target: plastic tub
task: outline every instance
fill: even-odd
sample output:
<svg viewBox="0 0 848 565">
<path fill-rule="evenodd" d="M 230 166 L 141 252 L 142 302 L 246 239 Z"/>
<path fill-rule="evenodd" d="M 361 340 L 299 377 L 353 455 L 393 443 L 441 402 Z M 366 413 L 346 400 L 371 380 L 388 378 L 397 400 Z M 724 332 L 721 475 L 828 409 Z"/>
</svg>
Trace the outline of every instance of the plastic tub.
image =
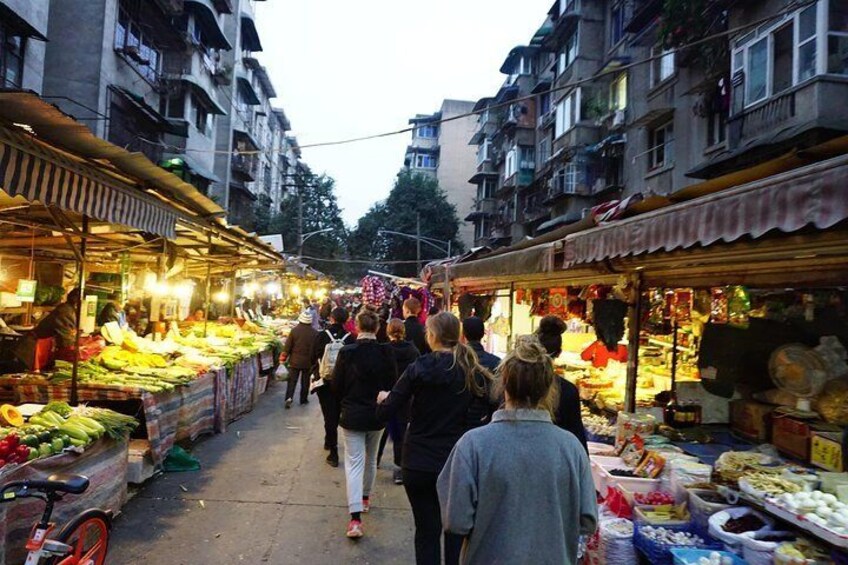
<svg viewBox="0 0 848 565">
<path fill-rule="evenodd" d="M 661 481 L 658 479 L 651 479 L 636 477 L 627 477 L 612 475 L 609 471 L 614 469 L 627 467 L 622 464 L 609 466 L 605 465 L 600 465 L 599 472 L 602 481 L 606 487 L 613 486 L 617 486 L 624 490 L 634 493 L 646 493 L 661 489 Z M 601 493 L 607 492 L 605 488 Z"/>
<path fill-rule="evenodd" d="M 705 534 L 708 533 L 708 519 L 714 514 L 731 507 L 732 505 L 728 503 L 715 503 L 705 500 L 700 496 L 708 493 L 719 494 L 715 491 L 704 489 L 689 489 L 689 507 L 692 517 L 693 523 L 697 531 Z"/>
<path fill-rule="evenodd" d="M 647 525 L 644 524 L 634 523 L 634 536 L 633 541 L 634 545 L 639 552 L 648 559 L 651 565 L 673 565 L 674 559 L 671 551 L 678 549 L 690 550 L 699 549 L 704 549 L 709 551 L 722 549 L 721 544 L 710 539 L 704 538 L 704 544 L 696 546 L 680 546 L 661 544 L 657 543 L 644 535 L 643 530 Z M 694 533 L 689 525 L 685 526 L 660 526 L 666 529 L 676 532 L 685 532 Z"/>
<path fill-rule="evenodd" d="M 730 557 L 733 561 L 733 565 L 747 565 L 744 561 L 734 554 L 730 552 L 705 549 L 672 549 L 671 553 L 673 557 L 673 565 L 697 565 L 700 558 L 705 557 L 709 558 L 711 554 L 718 553 L 723 557 Z"/>
</svg>

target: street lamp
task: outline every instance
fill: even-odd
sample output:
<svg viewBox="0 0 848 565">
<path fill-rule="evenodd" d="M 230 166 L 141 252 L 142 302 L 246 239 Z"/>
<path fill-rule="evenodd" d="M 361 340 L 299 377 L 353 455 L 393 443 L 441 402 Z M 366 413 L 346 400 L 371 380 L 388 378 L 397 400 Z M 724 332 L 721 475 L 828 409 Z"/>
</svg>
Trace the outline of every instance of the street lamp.
<svg viewBox="0 0 848 565">
<path fill-rule="evenodd" d="M 392 235 L 409 238 L 415 240 L 419 243 L 417 250 L 417 260 L 419 271 L 421 268 L 421 256 L 420 243 L 424 243 L 446 254 L 446 258 L 451 258 L 451 241 L 447 239 L 447 241 L 419 235 L 400 232 L 389 230 L 381 229 L 377 231 L 377 235 Z"/>
<path fill-rule="evenodd" d="M 323 228 L 325 229 L 318 230 L 301 235 L 299 239 L 298 250 L 298 256 L 302 256 L 303 252 L 303 243 L 311 237 L 316 235 L 333 231 L 333 228 Z"/>
</svg>

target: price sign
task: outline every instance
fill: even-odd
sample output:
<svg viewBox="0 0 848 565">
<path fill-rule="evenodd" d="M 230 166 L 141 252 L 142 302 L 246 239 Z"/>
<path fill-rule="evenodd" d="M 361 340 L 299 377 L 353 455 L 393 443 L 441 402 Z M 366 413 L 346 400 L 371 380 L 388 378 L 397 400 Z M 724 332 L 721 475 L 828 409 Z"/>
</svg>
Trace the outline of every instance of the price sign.
<svg viewBox="0 0 848 565">
<path fill-rule="evenodd" d="M 841 442 L 837 440 L 839 434 L 831 434 L 836 437 L 830 437 L 818 434 L 814 434 L 811 443 L 811 463 L 824 469 L 836 472 L 842 472 L 843 468 Z"/>
<path fill-rule="evenodd" d="M 16 294 L 17 297 L 20 302 L 34 302 L 37 283 L 37 281 L 33 280 L 19 279 Z"/>
</svg>

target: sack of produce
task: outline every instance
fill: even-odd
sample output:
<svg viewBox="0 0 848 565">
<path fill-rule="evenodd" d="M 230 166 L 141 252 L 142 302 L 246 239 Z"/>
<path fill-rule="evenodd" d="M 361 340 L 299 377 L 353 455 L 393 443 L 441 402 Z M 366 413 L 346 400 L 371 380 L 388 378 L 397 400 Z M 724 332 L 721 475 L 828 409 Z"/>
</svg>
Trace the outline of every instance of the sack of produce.
<svg viewBox="0 0 848 565">
<path fill-rule="evenodd" d="M 747 507 L 733 507 L 714 514 L 708 519 L 708 526 L 709 535 L 725 544 L 726 549 L 737 554 L 742 554 L 742 544 L 746 533 L 753 533 L 757 534 L 772 531 L 774 523 L 772 519 Z"/>
<path fill-rule="evenodd" d="M 778 546 L 782 543 L 794 541 L 797 539 L 797 535 L 790 532 L 776 532 L 754 533 L 744 534 L 742 543 L 743 549 L 743 557 L 749 565 L 772 565 L 774 561 L 774 554 Z"/>
<path fill-rule="evenodd" d="M 826 421 L 833 424 L 842 425 L 848 425 L 848 379 L 844 378 L 832 380 L 826 383 L 822 392 L 815 401 L 814 408 L 822 417 Z"/>
<path fill-rule="evenodd" d="M 603 559 L 603 563 L 613 565 L 623 563 L 637 563 L 636 552 L 632 542 L 634 529 L 632 521 L 625 519 L 614 519 L 599 523 L 599 549 Z"/>
</svg>

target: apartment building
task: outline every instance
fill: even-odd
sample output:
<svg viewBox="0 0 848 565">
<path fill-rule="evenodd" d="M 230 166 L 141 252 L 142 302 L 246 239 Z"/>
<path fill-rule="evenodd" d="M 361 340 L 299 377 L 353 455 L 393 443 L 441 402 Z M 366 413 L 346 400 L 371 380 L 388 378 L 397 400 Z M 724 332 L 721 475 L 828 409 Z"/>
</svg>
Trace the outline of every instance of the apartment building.
<svg viewBox="0 0 848 565">
<path fill-rule="evenodd" d="M 697 21 L 698 30 L 687 26 L 671 27 L 689 38 L 738 28 L 739 32 L 704 45 L 675 52 L 670 47 L 687 41 L 662 35 L 676 14 L 665 14 L 662 0 L 557 0 L 528 44 L 511 50 L 501 70 L 508 77 L 497 95 L 477 102 L 478 126 L 470 141 L 477 149 L 478 170 L 469 182 L 477 187 L 476 209 L 466 218 L 475 224 L 475 245 L 500 246 L 579 221 L 592 206 L 636 194 L 664 199 L 702 180 L 749 168 L 793 151 L 802 151 L 848 132 L 848 109 L 828 101 L 848 99 L 848 5 L 838 0 L 821 0 L 795 8 L 779 0 L 760 0 L 744 3 L 715 0 Z M 523 128 L 504 124 L 517 121 L 513 99 L 525 104 L 534 129 L 527 122 L 523 139 L 509 136 Z"/>
<path fill-rule="evenodd" d="M 458 237 L 468 249 L 474 243 L 474 224 L 463 220 L 474 208 L 475 191 L 466 181 L 475 170 L 476 159 L 474 149 L 468 146 L 468 140 L 475 130 L 476 122 L 474 115 L 446 122 L 440 120 L 471 113 L 475 106 L 474 102 L 454 100 L 444 100 L 439 111 L 433 114 L 420 114 L 408 121 L 414 126 L 411 142 L 407 149 L 404 166 L 408 170 L 434 178 L 445 193 L 449 202 L 455 206 L 460 222 Z"/>
<path fill-rule="evenodd" d="M 48 21 L 49 0 L 0 0 L 0 88 L 32 90 L 41 93 L 43 85 L 44 62 Z"/>
</svg>

